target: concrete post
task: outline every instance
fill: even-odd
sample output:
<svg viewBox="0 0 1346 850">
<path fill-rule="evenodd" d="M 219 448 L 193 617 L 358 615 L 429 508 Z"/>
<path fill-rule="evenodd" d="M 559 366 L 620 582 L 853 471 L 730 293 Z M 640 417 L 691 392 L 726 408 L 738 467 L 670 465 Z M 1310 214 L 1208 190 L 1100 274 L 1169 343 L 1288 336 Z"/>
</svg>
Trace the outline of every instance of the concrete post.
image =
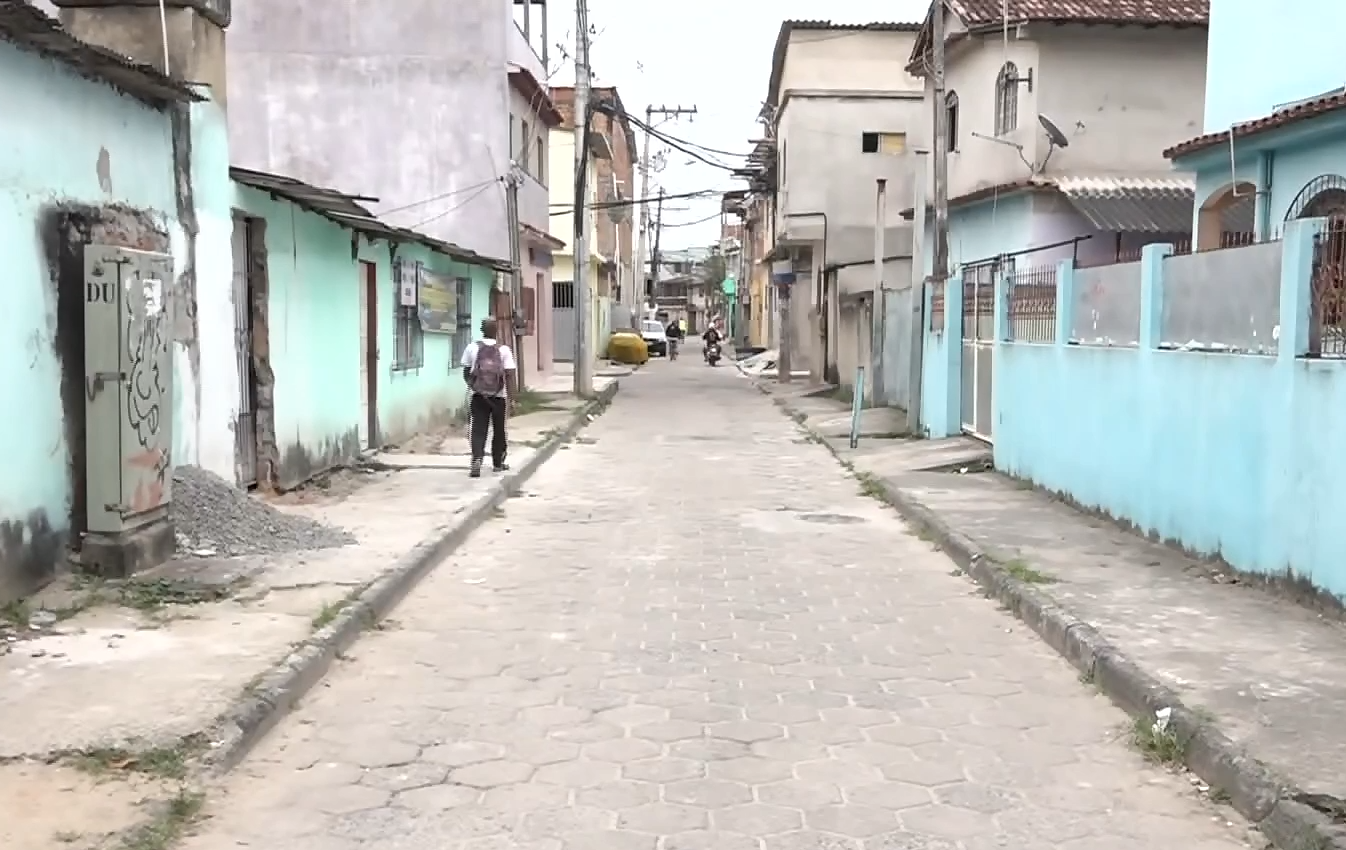
<svg viewBox="0 0 1346 850">
<path fill-rule="evenodd" d="M 1055 342 L 1059 347 L 1069 343 L 1074 320 L 1075 300 L 1075 268 L 1073 260 L 1062 260 L 1057 264 L 1056 283 L 1056 313 Z"/>
<path fill-rule="evenodd" d="M 1163 261 L 1174 253 L 1172 244 L 1157 243 L 1144 246 L 1142 250 L 1139 334 L 1139 350 L 1144 351 L 1151 351 L 1158 348 L 1162 338 L 1163 284 Z"/>
<path fill-rule="evenodd" d="M 1292 365 L 1297 358 L 1303 357 L 1309 353 L 1312 327 L 1312 270 L 1316 238 L 1324 229 L 1326 218 L 1298 219 L 1287 223 L 1283 235 L 1282 244 L 1283 248 L 1280 287 L 1280 322 L 1277 355 L 1281 365 Z"/>
</svg>

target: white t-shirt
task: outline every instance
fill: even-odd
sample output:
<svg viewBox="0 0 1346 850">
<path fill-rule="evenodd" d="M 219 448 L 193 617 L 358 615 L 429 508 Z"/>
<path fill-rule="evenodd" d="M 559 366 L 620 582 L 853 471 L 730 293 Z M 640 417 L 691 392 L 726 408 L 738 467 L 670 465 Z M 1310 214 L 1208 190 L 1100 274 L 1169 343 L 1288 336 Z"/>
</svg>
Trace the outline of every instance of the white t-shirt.
<svg viewBox="0 0 1346 850">
<path fill-rule="evenodd" d="M 463 354 L 460 363 L 461 367 L 471 370 L 475 365 L 478 350 L 481 345 L 495 345 L 499 348 L 502 365 L 506 371 L 517 371 L 517 364 L 512 351 L 508 345 L 497 343 L 495 339 L 485 338 L 468 345 Z M 499 393 L 499 397 L 507 397 L 507 384 Z"/>
</svg>

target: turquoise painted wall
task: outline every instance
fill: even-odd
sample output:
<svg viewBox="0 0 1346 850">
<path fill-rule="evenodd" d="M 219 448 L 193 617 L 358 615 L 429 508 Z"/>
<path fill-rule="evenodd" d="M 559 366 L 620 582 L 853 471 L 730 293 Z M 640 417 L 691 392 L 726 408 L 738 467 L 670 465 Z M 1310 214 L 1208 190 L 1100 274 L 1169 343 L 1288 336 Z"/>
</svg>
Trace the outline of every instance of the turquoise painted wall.
<svg viewBox="0 0 1346 850">
<path fill-rule="evenodd" d="M 318 471 L 352 457 L 360 450 L 357 433 L 361 416 L 359 270 L 351 254 L 351 233 L 333 222 L 251 188 L 237 186 L 236 207 L 247 214 L 267 219 L 266 240 L 268 260 L 270 359 L 275 375 L 275 432 L 281 459 L 281 485 L 292 486 Z"/>
<path fill-rule="evenodd" d="M 962 297 L 962 278 L 956 275 L 945 282 L 945 308 L 943 325 L 932 330 L 928 319 L 925 324 L 922 362 L 921 425 L 926 435 L 934 439 L 961 434 L 960 409 Z M 933 316 L 931 291 L 927 286 L 924 316 Z"/>
<path fill-rule="evenodd" d="M 70 493 L 60 394 L 60 364 L 54 349 L 56 296 L 39 229 L 42 213 L 58 204 L 121 204 L 152 212 L 167 233 L 176 228 L 170 129 L 167 116 L 106 86 L 75 75 L 65 66 L 0 41 L 0 114 L 4 129 L 0 134 L 0 255 L 6 259 L 5 284 L 0 287 L 0 382 L 16 415 L 0 418 L 0 443 L 6 447 L 7 460 L 0 491 L 0 599 L 17 589 L 32 588 L 63 556 L 58 542 L 68 529 Z M 105 150 L 110 181 L 100 186 L 98 163 Z"/>
<path fill-rule="evenodd" d="M 235 205 L 242 213 L 267 219 L 270 355 L 275 377 L 275 424 L 282 465 L 281 486 L 294 486 L 317 472 L 351 458 L 363 448 L 358 440 L 363 416 L 361 385 L 361 260 L 376 264 L 378 325 L 377 404 L 380 433 L 384 442 L 398 442 L 415 433 L 448 421 L 466 405 L 466 389 L 453 354 L 453 336 L 425 333 L 422 368 L 393 371 L 396 332 L 393 310 L 399 296 L 392 279 L 392 260 L 387 242 L 360 240 L 358 255 L 352 258 L 352 232 L 324 218 L 250 188 L 238 186 Z M 399 245 L 396 256 L 406 263 L 423 262 L 431 272 L 472 278 L 474 329 L 487 315 L 493 271 L 455 262 L 420 245 Z"/>
<path fill-rule="evenodd" d="M 413 434 L 444 423 L 466 411 L 467 391 L 456 356 L 453 335 L 424 334 L 424 365 L 418 370 L 392 371 L 396 334 L 393 308 L 398 297 L 393 287 L 387 245 L 380 243 L 362 250 L 362 259 L 378 259 L 380 264 L 379 341 L 380 352 L 378 402 L 380 429 L 385 441 L 396 443 Z M 453 261 L 422 246 L 402 245 L 397 255 L 407 263 L 423 262 L 431 272 L 452 277 L 469 277 L 472 281 L 472 339 L 477 337 L 481 321 L 489 315 L 490 291 L 495 276 L 492 270 Z"/>
<path fill-rule="evenodd" d="M 1236 147 L 1236 158 L 1231 168 L 1228 146 L 1223 146 L 1180 160 L 1175 164 L 1196 173 L 1198 205 L 1236 181 L 1243 181 L 1263 187 L 1267 160 L 1270 164 L 1271 185 L 1267 203 L 1267 216 L 1273 232 L 1279 232 L 1289 211 L 1303 188 L 1316 178 L 1326 175 L 1346 177 L 1346 114 L 1336 113 L 1294 124 L 1282 131 L 1265 133 L 1240 142 Z"/>
<path fill-rule="evenodd" d="M 1346 596 L 1346 564 L 1340 557 L 1338 518 L 1346 512 L 1346 493 L 1339 484 L 1346 474 L 1346 362 L 1302 359 L 1307 342 L 1308 280 L 1316 222 L 1299 222 L 1286 233 L 1282 282 L 1280 353 L 1266 356 L 1165 351 L 1155 348 L 1162 298 L 1162 263 L 1149 251 L 1143 261 L 1141 343 L 1137 349 L 1001 342 L 995 354 L 995 465 L 1204 554 L 1219 554 L 1238 569 L 1272 575 L 1290 569 L 1331 593 Z M 1067 274 L 1058 293 L 1058 322 L 1068 322 L 1072 284 Z"/>
<path fill-rule="evenodd" d="M 1270 113 L 1275 105 L 1312 96 L 1343 85 L 1343 73 L 1340 60 L 1340 33 L 1346 30 L 1346 5 L 1335 0 L 1298 0 L 1292 10 L 1260 0 L 1211 0 L 1208 43 L 1204 133 L 1226 130 L 1231 124 L 1251 120 Z"/>
<path fill-rule="evenodd" d="M 955 208 L 949 212 L 949 249 L 950 271 L 955 273 L 961 264 L 987 259 L 1003 253 L 1013 253 L 1032 245 L 1034 220 L 1031 196 L 1022 194 L 999 199 L 993 203 L 988 201 Z M 928 276 L 933 268 L 933 223 L 928 216 L 925 258 L 925 272 Z"/>
</svg>

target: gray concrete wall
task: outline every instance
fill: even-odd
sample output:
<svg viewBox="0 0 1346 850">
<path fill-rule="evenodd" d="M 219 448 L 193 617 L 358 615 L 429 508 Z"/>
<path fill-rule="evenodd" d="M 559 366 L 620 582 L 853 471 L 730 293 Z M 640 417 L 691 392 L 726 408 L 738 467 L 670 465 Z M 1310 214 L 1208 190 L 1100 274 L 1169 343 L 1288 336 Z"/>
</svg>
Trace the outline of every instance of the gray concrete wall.
<svg viewBox="0 0 1346 850">
<path fill-rule="evenodd" d="M 506 174 L 508 163 L 508 87 L 506 68 L 508 37 L 515 28 L 507 5 L 495 0 L 458 0 L 450 5 L 432 0 L 328 0 L 322 3 L 296 3 L 291 0 L 255 0 L 236 4 L 228 35 L 230 140 L 235 164 L 280 173 L 339 190 L 379 197 L 375 212 L 416 204 L 413 208 L 387 215 L 388 220 L 496 257 L 508 257 L 506 201 L 502 185 L 480 185 Z"/>
</svg>

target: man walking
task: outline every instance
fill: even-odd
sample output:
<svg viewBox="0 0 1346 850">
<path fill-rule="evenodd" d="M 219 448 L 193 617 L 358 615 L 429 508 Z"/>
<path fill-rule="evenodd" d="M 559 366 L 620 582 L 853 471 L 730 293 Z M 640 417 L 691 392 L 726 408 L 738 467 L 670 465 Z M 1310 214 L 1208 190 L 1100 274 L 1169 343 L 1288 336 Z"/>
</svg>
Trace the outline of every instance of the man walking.
<svg viewBox="0 0 1346 850">
<path fill-rule="evenodd" d="M 481 325 L 482 338 L 466 347 L 461 359 L 464 379 L 470 389 L 470 436 L 471 456 L 470 477 L 479 478 L 485 454 L 488 429 L 491 434 L 491 454 L 493 470 L 498 473 L 509 469 L 506 463 L 507 443 L 505 429 L 506 416 L 517 396 L 516 377 L 518 368 L 511 348 L 497 340 L 498 324 L 495 318 L 486 318 Z"/>
</svg>

